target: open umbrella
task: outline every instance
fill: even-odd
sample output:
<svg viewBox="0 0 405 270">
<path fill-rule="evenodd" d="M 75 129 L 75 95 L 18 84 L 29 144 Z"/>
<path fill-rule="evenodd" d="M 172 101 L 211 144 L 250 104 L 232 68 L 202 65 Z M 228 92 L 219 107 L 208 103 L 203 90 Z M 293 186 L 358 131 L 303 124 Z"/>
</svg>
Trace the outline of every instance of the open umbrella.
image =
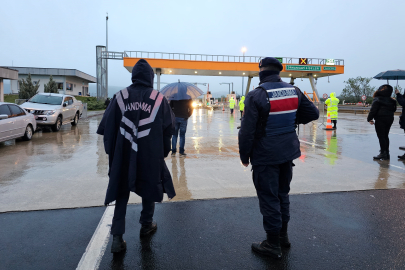
<svg viewBox="0 0 405 270">
<path fill-rule="evenodd" d="M 405 80 L 405 70 L 402 70 L 398 69 L 396 70 L 390 70 L 383 72 L 381 72 L 375 76 L 374 77 L 375 79 L 382 80 L 387 80 L 387 84 L 388 82 L 388 80 L 397 80 L 397 84 L 398 84 L 398 80 Z"/>
<path fill-rule="evenodd" d="M 187 100 L 196 98 L 202 95 L 204 92 L 196 86 L 190 83 L 184 82 L 179 82 L 181 81 L 178 82 L 169 84 L 162 88 L 160 92 L 169 100 Z"/>
</svg>

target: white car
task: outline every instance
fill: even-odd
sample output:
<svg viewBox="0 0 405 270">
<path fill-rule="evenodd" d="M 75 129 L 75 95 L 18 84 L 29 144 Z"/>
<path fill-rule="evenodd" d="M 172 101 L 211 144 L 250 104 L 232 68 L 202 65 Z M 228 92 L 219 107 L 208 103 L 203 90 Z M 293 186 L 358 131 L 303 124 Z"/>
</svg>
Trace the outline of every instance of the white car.
<svg viewBox="0 0 405 270">
<path fill-rule="evenodd" d="M 17 105 L 10 103 L 0 102 L 0 142 L 18 138 L 23 137 L 24 140 L 31 140 L 34 132 L 37 126 L 35 118 L 32 114 L 28 113 L 23 109 Z"/>
<path fill-rule="evenodd" d="M 74 126 L 78 124 L 79 119 L 82 114 L 83 110 L 83 106 L 82 102 L 77 100 L 74 96 L 60 94 L 48 93 L 39 93 L 31 98 L 26 102 L 20 105 L 23 108 L 28 112 L 34 115 L 38 126 L 50 126 L 53 131 L 59 131 L 62 125 L 71 123 Z"/>
</svg>

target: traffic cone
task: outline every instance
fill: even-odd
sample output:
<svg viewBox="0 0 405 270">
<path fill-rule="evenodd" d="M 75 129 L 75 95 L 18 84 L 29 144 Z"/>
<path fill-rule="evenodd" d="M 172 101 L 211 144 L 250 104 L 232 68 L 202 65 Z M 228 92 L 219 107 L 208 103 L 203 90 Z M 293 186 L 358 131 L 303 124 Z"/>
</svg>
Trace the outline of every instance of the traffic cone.
<svg viewBox="0 0 405 270">
<path fill-rule="evenodd" d="M 224 104 L 223 105 L 223 110 L 221 111 L 225 111 Z"/>
<path fill-rule="evenodd" d="M 334 130 L 336 129 L 332 127 L 332 123 L 330 115 L 330 113 L 327 113 L 327 121 L 326 128 L 323 128 L 323 130 Z"/>
</svg>

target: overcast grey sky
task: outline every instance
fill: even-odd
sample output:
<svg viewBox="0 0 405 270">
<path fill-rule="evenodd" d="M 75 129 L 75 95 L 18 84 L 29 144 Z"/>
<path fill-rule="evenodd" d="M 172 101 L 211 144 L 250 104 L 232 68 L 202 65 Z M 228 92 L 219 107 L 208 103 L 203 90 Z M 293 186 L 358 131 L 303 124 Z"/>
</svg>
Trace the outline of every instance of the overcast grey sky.
<svg viewBox="0 0 405 270">
<path fill-rule="evenodd" d="M 77 69 L 94 76 L 96 72 L 95 45 L 105 45 L 105 14 L 109 13 L 109 51 L 125 51 L 123 50 L 212 54 L 241 55 L 242 46 L 247 47 L 246 55 L 259 56 L 331 58 L 345 59 L 345 75 L 331 76 L 329 84 L 326 77 L 318 81 L 318 90 L 320 94 L 334 91 L 339 94 L 348 78 L 360 76 L 371 77 L 382 71 L 392 69 L 405 69 L 405 38 L 404 34 L 405 20 L 405 0 L 367 1 L 360 0 L 320 1 L 300 0 L 280 1 L 268 0 L 264 1 L 212 0 L 198 1 L 189 0 L 183 1 L 125 1 L 65 0 L 51 1 L 39 0 L 35 1 L 3 0 L 0 6 L 0 66 L 22 66 Z M 208 82 L 213 93 L 227 93 L 227 86 L 218 84 L 222 82 L 234 82 L 235 90 L 240 94 L 242 78 L 162 75 L 161 82 L 174 82 L 178 80 L 193 82 Z M 109 86 L 125 87 L 130 84 L 130 75 L 123 65 L 122 61 L 109 60 Z M 303 90 L 310 91 L 309 81 L 296 80 L 296 85 Z M 381 85 L 382 81 L 372 80 L 372 86 Z M 251 83 L 258 86 L 258 78 Z M 400 82 L 401 86 L 405 87 L 405 82 Z"/>
</svg>

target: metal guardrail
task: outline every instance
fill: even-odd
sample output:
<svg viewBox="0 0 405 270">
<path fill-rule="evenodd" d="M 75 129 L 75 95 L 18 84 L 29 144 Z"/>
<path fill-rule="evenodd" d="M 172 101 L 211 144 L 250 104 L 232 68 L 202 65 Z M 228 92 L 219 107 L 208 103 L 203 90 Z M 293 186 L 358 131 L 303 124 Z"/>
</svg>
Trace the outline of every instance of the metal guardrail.
<svg viewBox="0 0 405 270">
<path fill-rule="evenodd" d="M 371 107 L 372 106 L 367 107 L 359 106 L 338 106 L 338 110 L 341 111 L 354 111 L 356 115 L 357 111 L 370 111 Z M 402 107 L 398 106 L 395 112 L 395 113 L 399 113 L 402 112 Z"/>
<path fill-rule="evenodd" d="M 164 59 L 173 60 L 180 60 L 201 61 L 224 62 L 239 62 L 258 63 L 261 59 L 266 57 L 264 56 L 242 56 L 220 55 L 193 54 L 177 53 L 153 52 L 139 51 L 124 51 L 125 57 L 144 58 Z M 307 58 L 307 64 L 312 65 L 325 65 L 327 59 L 321 58 Z M 299 64 L 300 58 L 292 57 L 276 57 L 282 59 L 282 63 L 287 64 Z M 344 59 L 334 59 L 336 65 L 344 65 Z"/>
<path fill-rule="evenodd" d="M 128 57 L 128 55 L 124 52 L 117 52 L 107 51 L 103 51 L 101 54 L 103 59 L 108 59 L 123 60 L 124 57 Z"/>
</svg>

